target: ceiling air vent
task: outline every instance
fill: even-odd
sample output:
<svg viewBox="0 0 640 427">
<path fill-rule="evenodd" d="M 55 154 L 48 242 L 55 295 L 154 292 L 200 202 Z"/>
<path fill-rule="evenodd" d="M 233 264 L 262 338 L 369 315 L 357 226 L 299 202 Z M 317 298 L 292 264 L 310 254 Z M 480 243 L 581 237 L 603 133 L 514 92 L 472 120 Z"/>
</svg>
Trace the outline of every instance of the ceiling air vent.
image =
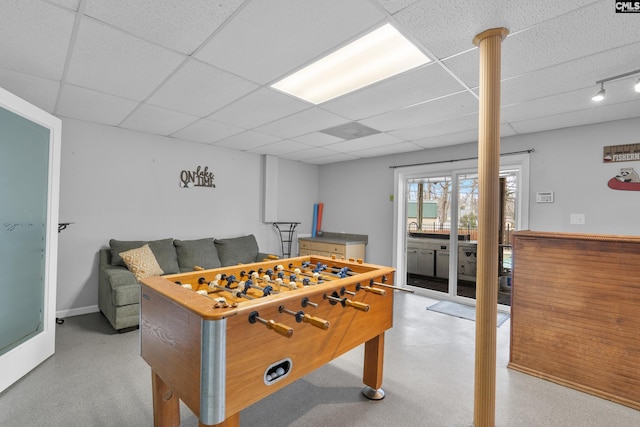
<svg viewBox="0 0 640 427">
<path fill-rule="evenodd" d="M 343 139 L 348 140 L 355 139 L 380 133 L 378 130 L 368 127 L 356 122 L 351 122 L 345 124 L 322 130 L 320 132 L 337 137 Z"/>
</svg>

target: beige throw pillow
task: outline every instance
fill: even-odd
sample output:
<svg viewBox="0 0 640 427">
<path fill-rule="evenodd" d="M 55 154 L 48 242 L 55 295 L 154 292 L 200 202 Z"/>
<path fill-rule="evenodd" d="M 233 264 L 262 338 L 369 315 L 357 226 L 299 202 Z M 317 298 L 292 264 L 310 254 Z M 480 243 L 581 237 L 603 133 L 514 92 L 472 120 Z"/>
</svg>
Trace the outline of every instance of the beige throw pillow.
<svg viewBox="0 0 640 427">
<path fill-rule="evenodd" d="M 164 272 L 160 267 L 153 253 L 148 244 L 143 245 L 145 246 L 119 253 L 127 267 L 135 276 L 138 281 L 143 278 L 165 274 Z"/>
</svg>

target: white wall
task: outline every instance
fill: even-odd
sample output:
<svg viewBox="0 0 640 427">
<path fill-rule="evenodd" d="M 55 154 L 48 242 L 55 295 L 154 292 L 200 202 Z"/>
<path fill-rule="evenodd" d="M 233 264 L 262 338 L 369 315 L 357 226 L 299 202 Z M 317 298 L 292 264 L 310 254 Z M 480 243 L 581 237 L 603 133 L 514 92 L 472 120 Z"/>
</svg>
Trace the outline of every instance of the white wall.
<svg viewBox="0 0 640 427">
<path fill-rule="evenodd" d="M 134 239 L 229 237 L 251 233 L 256 235 L 261 250 L 280 254 L 280 241 L 272 225 L 262 223 L 261 182 L 263 174 L 261 156 L 73 120 L 63 120 L 61 168 L 60 221 L 74 223 L 59 235 L 57 311 L 61 315 L 74 315 L 97 310 L 97 251 L 108 245 L 109 238 Z M 602 164 L 603 146 L 639 142 L 640 118 L 506 138 L 502 142 L 502 152 L 535 149 L 531 156 L 530 228 L 536 230 L 639 235 L 640 192 L 610 190 L 605 183 L 623 167 L 634 167 L 640 172 L 640 162 Z M 392 264 L 393 203 L 388 199 L 393 192 L 393 171 L 389 166 L 477 156 L 476 143 L 390 156 L 318 166 L 278 159 L 278 221 L 299 221 L 298 234 L 310 234 L 313 203 L 324 202 L 323 230 L 368 234 L 367 261 L 380 264 Z M 216 189 L 198 188 L 184 189 L 179 187 L 179 175 L 182 170 L 191 170 L 199 166 L 209 166 L 215 175 Z M 554 204 L 535 204 L 536 191 L 555 191 Z M 585 213 L 586 225 L 569 225 L 569 213 Z"/>
<path fill-rule="evenodd" d="M 501 142 L 501 152 L 510 152 L 534 148 L 535 152 L 531 153 L 530 197 L 529 227 L 533 230 L 544 231 L 640 235 L 640 192 L 610 190 L 606 182 L 618 173 L 621 167 L 633 167 L 640 173 L 640 162 L 603 164 L 603 146 L 640 143 L 640 118 L 632 119 L 504 138 Z M 323 165 L 319 171 L 319 198 L 324 204 L 323 230 L 368 234 L 367 262 L 392 265 L 392 244 L 393 203 L 388 200 L 393 191 L 393 166 L 473 157 L 478 155 L 476 143 L 377 158 Z M 535 204 L 535 193 L 540 191 L 554 191 L 556 201 L 552 204 Z M 586 225 L 569 225 L 570 213 L 584 213 L 586 218 Z"/>
<path fill-rule="evenodd" d="M 147 240 L 171 237 L 179 239 L 210 237 L 221 238 L 255 233 L 261 251 L 280 254 L 280 239 L 271 223 L 262 223 L 261 181 L 263 176 L 261 155 L 241 152 L 74 120 L 63 120 L 61 167 L 60 222 L 73 222 L 59 237 L 57 312 L 59 316 L 80 314 L 97 310 L 98 298 L 97 270 L 99 249 L 108 247 L 109 239 L 134 240 Z M 309 213 L 317 199 L 317 167 L 280 159 L 278 173 L 280 207 L 277 220 L 302 221 L 300 232 L 310 232 Z M 214 174 L 215 188 L 180 188 L 180 171 L 208 166 Z"/>
</svg>

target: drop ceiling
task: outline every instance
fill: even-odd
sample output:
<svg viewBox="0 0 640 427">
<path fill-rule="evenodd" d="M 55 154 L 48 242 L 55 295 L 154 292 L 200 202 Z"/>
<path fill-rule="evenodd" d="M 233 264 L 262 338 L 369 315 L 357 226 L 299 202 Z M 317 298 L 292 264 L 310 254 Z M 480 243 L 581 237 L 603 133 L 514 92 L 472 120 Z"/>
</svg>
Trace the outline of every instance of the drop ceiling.
<svg viewBox="0 0 640 427">
<path fill-rule="evenodd" d="M 489 28 L 506 27 L 511 34 L 502 42 L 501 135 L 509 136 L 640 116 L 640 94 L 630 88 L 640 75 L 606 83 L 607 99 L 596 105 L 590 98 L 599 89 L 594 81 L 640 69 L 640 14 L 615 13 L 615 1 L 541 0 L 530 2 L 487 0 L 246 0 L 2 0 L 0 19 L 0 86 L 57 116 L 76 119 L 179 139 L 315 164 L 323 164 L 477 141 L 479 52 L 472 42 L 475 35 Z M 428 64 L 316 106 L 272 89 L 272 83 L 386 23 L 391 23 L 433 60 Z M 346 126 L 351 122 L 380 131 L 357 139 L 326 134 L 323 130 Z"/>
</svg>

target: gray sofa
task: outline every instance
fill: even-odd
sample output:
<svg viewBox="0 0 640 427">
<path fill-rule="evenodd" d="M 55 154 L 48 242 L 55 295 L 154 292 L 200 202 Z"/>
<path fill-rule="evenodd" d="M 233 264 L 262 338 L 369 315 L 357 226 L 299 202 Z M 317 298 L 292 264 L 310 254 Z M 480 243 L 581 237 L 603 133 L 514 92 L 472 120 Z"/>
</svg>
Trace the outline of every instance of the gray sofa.
<svg viewBox="0 0 640 427">
<path fill-rule="evenodd" d="M 99 251 L 99 308 L 115 329 L 120 332 L 136 328 L 139 324 L 140 286 L 133 273 L 129 271 L 119 254 L 148 244 L 164 274 L 171 274 L 194 270 L 194 265 L 208 269 L 231 265 L 261 261 L 270 255 L 259 252 L 255 236 L 248 235 L 234 238 L 224 239 L 207 238 L 192 240 L 175 240 L 171 238 L 151 241 L 136 241 L 110 240 L 110 247 Z"/>
</svg>

